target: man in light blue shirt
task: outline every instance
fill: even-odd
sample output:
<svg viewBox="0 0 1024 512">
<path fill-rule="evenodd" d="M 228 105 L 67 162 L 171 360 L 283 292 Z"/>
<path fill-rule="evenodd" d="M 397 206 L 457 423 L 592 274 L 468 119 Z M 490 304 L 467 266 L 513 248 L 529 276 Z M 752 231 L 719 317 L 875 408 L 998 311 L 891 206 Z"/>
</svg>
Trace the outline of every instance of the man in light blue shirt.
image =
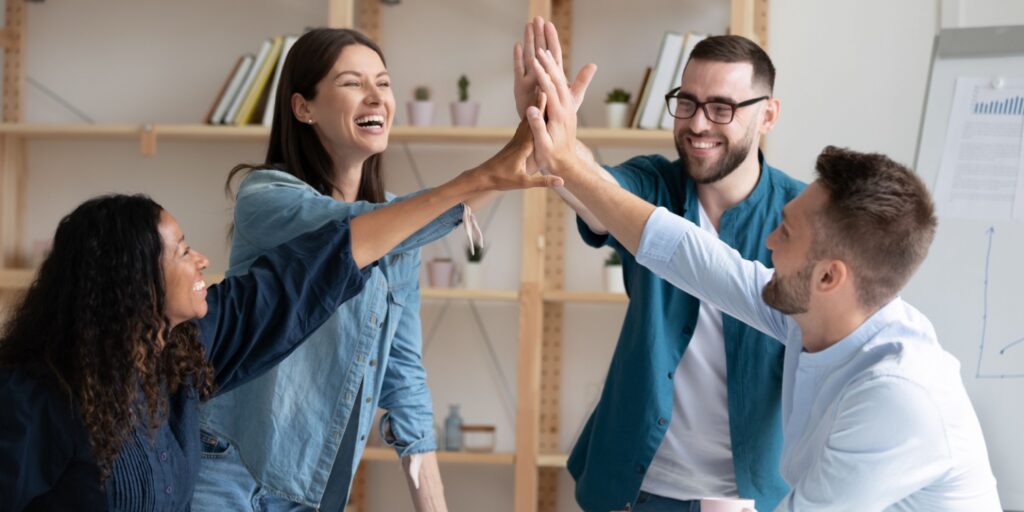
<svg viewBox="0 0 1024 512">
<path fill-rule="evenodd" d="M 642 264 L 687 292 L 779 340 L 785 345 L 782 400 L 784 437 L 781 472 L 791 489 L 776 510 L 857 510 L 1001 511 L 980 425 L 959 376 L 959 362 L 942 349 L 927 318 L 897 296 L 926 255 L 937 225 L 928 189 L 912 171 L 883 156 L 827 147 L 817 159 L 818 179 L 783 209 L 783 220 L 767 240 L 775 270 L 742 258 L 737 252 L 690 221 L 648 203 L 597 176 L 574 151 L 576 120 L 564 75 L 548 51 L 540 51 L 534 64 L 546 97 L 547 122 L 535 106 L 528 110 L 538 164 L 565 179 L 566 187 Z M 678 108 L 703 108 L 707 106 L 680 104 Z"/>
</svg>

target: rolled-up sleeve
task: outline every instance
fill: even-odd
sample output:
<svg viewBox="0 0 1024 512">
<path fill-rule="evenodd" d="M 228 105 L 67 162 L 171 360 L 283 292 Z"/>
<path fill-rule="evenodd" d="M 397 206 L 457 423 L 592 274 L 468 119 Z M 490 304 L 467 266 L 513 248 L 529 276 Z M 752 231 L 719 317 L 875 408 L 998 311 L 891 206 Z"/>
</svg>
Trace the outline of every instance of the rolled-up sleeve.
<svg viewBox="0 0 1024 512">
<path fill-rule="evenodd" d="M 235 235 L 257 250 L 265 250 L 280 244 L 296 234 L 314 230 L 330 221 L 337 221 L 363 214 L 419 195 L 422 191 L 391 199 L 383 203 L 373 203 L 365 201 L 339 201 L 319 193 L 307 184 L 286 173 L 279 171 L 262 170 L 252 173 L 240 186 L 235 209 Z M 462 222 L 464 206 L 460 204 L 451 208 L 426 226 L 417 231 L 391 251 L 392 254 L 419 248 L 444 236 Z"/>
<path fill-rule="evenodd" d="M 380 425 L 382 436 L 386 443 L 394 447 L 400 457 L 437 450 L 437 445 L 433 430 L 433 414 L 431 397 L 422 360 L 422 333 L 420 314 L 420 292 L 418 282 L 412 291 L 408 293 L 391 347 L 381 392 L 380 407 L 386 411 Z M 419 266 L 418 250 L 413 264 Z"/>
</svg>

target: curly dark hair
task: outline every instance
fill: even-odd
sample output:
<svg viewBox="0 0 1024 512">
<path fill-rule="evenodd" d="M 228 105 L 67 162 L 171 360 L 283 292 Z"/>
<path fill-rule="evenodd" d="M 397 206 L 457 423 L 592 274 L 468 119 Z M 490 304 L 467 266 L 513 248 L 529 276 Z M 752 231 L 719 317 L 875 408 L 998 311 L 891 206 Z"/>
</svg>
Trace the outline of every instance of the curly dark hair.
<svg viewBox="0 0 1024 512">
<path fill-rule="evenodd" d="M 194 324 L 187 321 L 171 329 L 163 313 L 166 295 L 161 260 L 164 247 L 158 229 L 162 207 L 145 195 L 109 195 L 88 200 L 59 222 L 51 251 L 22 300 L 14 310 L 0 337 L 0 366 L 13 367 L 56 382 L 80 417 L 87 431 L 102 480 L 106 480 L 127 436 L 138 426 L 146 425 L 151 436 L 167 416 L 168 398 L 184 385 L 193 387 L 204 400 L 213 391 L 213 370 L 207 361 Z"/>
</svg>

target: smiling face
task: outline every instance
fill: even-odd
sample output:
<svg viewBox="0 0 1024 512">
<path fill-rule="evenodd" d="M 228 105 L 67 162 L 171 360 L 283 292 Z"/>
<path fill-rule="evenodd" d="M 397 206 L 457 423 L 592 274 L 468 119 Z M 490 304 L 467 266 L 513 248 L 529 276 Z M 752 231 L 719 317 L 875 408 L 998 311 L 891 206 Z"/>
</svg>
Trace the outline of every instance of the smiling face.
<svg viewBox="0 0 1024 512">
<path fill-rule="evenodd" d="M 171 328 L 181 323 L 205 316 L 207 312 L 206 292 L 206 284 L 202 276 L 202 270 L 206 268 L 209 262 L 207 258 L 187 244 L 175 218 L 164 210 L 160 216 L 158 229 L 163 245 L 161 260 L 165 290 L 165 306 L 164 315 L 170 323 Z"/>
<path fill-rule="evenodd" d="M 773 121 L 778 100 L 771 99 L 737 109 L 731 123 L 718 125 L 708 120 L 702 108 L 688 119 L 676 119 L 674 127 L 675 143 L 680 156 L 685 161 L 690 177 L 700 184 L 713 183 L 727 176 L 749 158 L 755 158 L 761 133 L 767 132 Z M 768 94 L 761 88 L 756 87 L 752 82 L 753 66 L 747 62 L 732 63 L 704 60 L 691 60 L 685 68 L 681 83 L 680 96 L 699 102 L 720 101 L 734 104 Z"/>
<path fill-rule="evenodd" d="M 325 148 L 334 155 L 344 155 L 347 160 L 364 160 L 375 154 L 383 152 L 387 147 L 389 131 L 393 121 L 395 101 L 390 84 L 390 77 L 380 56 L 371 48 L 358 44 L 350 44 L 343 48 L 331 69 L 317 84 L 315 99 L 308 100 L 296 93 L 293 97 L 293 112 L 300 122 L 312 124 Z"/>
</svg>

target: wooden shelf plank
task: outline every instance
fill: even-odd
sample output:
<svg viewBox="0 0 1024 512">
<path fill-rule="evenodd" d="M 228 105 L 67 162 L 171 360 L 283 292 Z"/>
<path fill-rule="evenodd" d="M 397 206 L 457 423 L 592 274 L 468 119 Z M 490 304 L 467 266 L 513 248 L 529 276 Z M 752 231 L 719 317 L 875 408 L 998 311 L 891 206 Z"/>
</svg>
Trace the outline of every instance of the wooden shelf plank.
<svg viewBox="0 0 1024 512">
<path fill-rule="evenodd" d="M 27 138 L 97 138 L 134 139 L 138 137 L 143 126 L 136 124 L 93 124 L 71 123 L 62 124 L 46 123 L 0 123 L 0 135 L 15 135 Z"/>
<path fill-rule="evenodd" d="M 421 293 L 422 298 L 439 299 L 468 299 L 481 300 L 504 301 L 518 301 L 518 290 L 471 289 L 457 288 L 422 288 Z"/>
<path fill-rule="evenodd" d="M 137 138 L 145 125 L 141 124 L 93 124 L 71 123 L 63 124 L 41 123 L 0 123 L 0 135 L 16 135 L 34 139 L 59 138 L 103 138 L 126 139 Z M 499 144 L 507 142 L 515 130 L 510 127 L 453 127 L 437 126 L 427 127 L 393 126 L 389 137 L 393 142 L 434 144 L 438 143 Z M 152 124 L 158 139 L 184 141 L 220 141 L 265 142 L 269 134 L 269 128 L 259 125 L 237 126 L 220 126 L 200 124 Z M 666 130 L 609 129 L 605 128 L 581 128 L 578 132 L 578 137 L 587 144 L 605 146 L 613 145 L 632 146 L 668 146 L 672 144 L 672 133 Z"/>
<path fill-rule="evenodd" d="M 618 293 L 590 291 L 547 290 L 543 293 L 544 302 L 579 303 L 627 303 L 629 299 L 627 295 L 623 293 Z"/>
<path fill-rule="evenodd" d="M 457 452 L 440 451 L 436 452 L 439 463 L 446 464 L 472 464 L 495 465 L 514 465 L 514 454 L 510 452 L 480 453 L 472 452 Z M 394 450 L 387 447 L 367 447 L 364 452 L 362 460 L 369 461 L 397 461 L 398 457 Z"/>
<path fill-rule="evenodd" d="M 540 467 L 563 468 L 567 466 L 568 454 L 559 454 L 540 454 L 537 458 L 537 465 Z"/>
</svg>

